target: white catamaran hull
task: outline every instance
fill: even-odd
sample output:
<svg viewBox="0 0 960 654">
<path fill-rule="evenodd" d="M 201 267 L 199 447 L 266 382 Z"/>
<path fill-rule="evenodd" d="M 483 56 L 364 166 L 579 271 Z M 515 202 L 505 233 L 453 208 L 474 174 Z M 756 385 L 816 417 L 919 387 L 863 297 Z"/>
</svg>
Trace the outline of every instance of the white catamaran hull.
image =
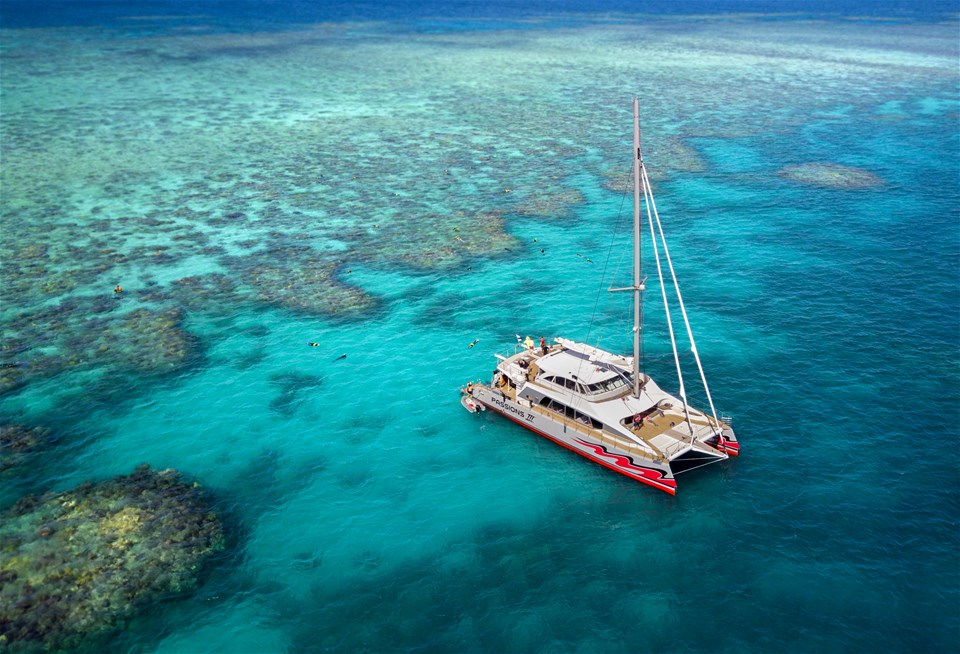
<svg viewBox="0 0 960 654">
<path fill-rule="evenodd" d="M 660 463 L 646 459 L 636 454 L 621 450 L 592 436 L 587 428 L 581 429 L 566 422 L 561 422 L 535 411 L 525 400 L 515 401 L 506 396 L 485 386 L 477 385 L 470 389 L 470 396 L 488 408 L 506 417 L 520 425 L 608 468 L 673 495 L 677 491 L 674 476 L 668 463 Z"/>
</svg>

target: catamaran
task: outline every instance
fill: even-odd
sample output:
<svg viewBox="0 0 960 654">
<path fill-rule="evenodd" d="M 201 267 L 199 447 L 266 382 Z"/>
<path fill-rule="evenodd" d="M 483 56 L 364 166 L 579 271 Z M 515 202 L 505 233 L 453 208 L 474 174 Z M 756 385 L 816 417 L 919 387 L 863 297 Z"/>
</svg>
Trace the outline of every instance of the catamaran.
<svg viewBox="0 0 960 654">
<path fill-rule="evenodd" d="M 609 290 L 633 292 L 633 356 L 618 355 L 572 339 L 556 338 L 548 345 L 543 338 L 538 347 L 529 337 L 508 356 L 497 354 L 498 363 L 490 384 L 470 382 L 461 389 L 461 404 L 473 414 L 489 409 L 605 467 L 673 495 L 677 491 L 676 475 L 739 455 L 739 444 L 728 416 L 718 416 L 705 377 L 664 235 L 641 151 L 638 100 L 634 98 L 633 197 L 633 285 Z M 679 386 L 676 396 L 667 392 L 641 369 L 642 305 L 646 278 L 641 278 L 641 203 L 646 216 Z M 666 264 L 710 412 L 698 410 L 688 404 L 662 263 Z"/>
</svg>

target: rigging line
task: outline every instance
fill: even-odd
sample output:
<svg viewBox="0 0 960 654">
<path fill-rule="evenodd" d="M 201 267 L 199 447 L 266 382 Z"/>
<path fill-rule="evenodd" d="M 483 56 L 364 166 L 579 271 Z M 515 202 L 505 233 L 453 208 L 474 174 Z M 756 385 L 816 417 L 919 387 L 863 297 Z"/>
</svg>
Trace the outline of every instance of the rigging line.
<svg viewBox="0 0 960 654">
<path fill-rule="evenodd" d="M 595 322 L 595 318 L 600 298 L 604 292 L 604 280 L 607 279 L 607 272 L 620 228 L 623 222 L 623 208 L 627 194 L 626 188 L 621 197 L 621 201 L 607 253 L 604 263 L 601 275 L 601 279 L 590 320 L 588 327 L 587 342 L 590 343 L 590 335 Z M 618 275 L 624 254 L 622 252 L 615 271 L 614 275 Z"/>
<path fill-rule="evenodd" d="M 652 214 L 650 210 L 650 193 L 646 176 L 644 176 L 643 190 L 651 236 L 651 242 L 657 269 L 662 298 L 664 305 L 666 320 L 671 341 L 676 368 L 679 380 L 681 398 L 686 402 L 685 390 L 683 382 L 682 375 L 679 365 L 679 360 L 667 295 L 660 261 L 659 250 L 657 246 Z"/>
<path fill-rule="evenodd" d="M 715 458 L 711 457 L 712 460 L 702 464 L 680 471 L 674 473 L 674 476 L 681 474 L 709 465 L 722 461 L 727 459 Z M 695 460 L 700 460 L 698 459 L 692 459 Z"/>
<path fill-rule="evenodd" d="M 716 412 L 695 343 L 690 324 L 672 262 L 656 207 L 651 194 L 651 201 L 653 205 L 653 210 L 665 255 L 676 292 L 679 306 L 682 314 L 688 336 L 691 346 L 691 351 L 694 355 L 707 398 L 710 405 L 712 415 L 716 420 Z M 645 183 L 650 184 L 645 171 L 643 171 Z"/>
<path fill-rule="evenodd" d="M 614 247 L 617 240 L 617 236 L 623 221 L 623 207 L 628 193 L 625 189 L 621 197 L 621 201 L 607 253 L 601 273 L 600 285 L 597 292 L 594 305 L 588 327 L 586 343 L 592 342 L 592 331 L 595 324 L 595 319 L 599 304 L 599 300 L 603 294 L 604 281 L 607 277 L 607 272 Z M 584 362 L 582 358 L 577 367 L 577 380 L 579 384 L 579 378 Z M 618 274 L 624 254 L 622 253 L 617 265 L 617 272 Z M 600 345 L 599 338 L 596 347 Z M 576 408 L 575 402 L 572 406 Z"/>
<path fill-rule="evenodd" d="M 621 253 L 610 282 L 613 283 L 613 280 L 619 277 L 619 274 L 622 267 L 623 260 L 629 251 L 627 248 L 620 248 Z M 630 189 L 625 188 L 621 197 L 621 203 L 616 226 L 618 232 L 623 220 L 622 211 L 624 202 Z M 615 238 L 611 242 L 610 250 L 608 252 L 608 258 L 615 242 Z M 628 172 L 632 172 L 632 163 Z M 615 230 L 614 237 L 616 237 L 616 232 Z"/>
<path fill-rule="evenodd" d="M 688 401 L 686 395 L 674 331 L 668 301 L 656 237 L 654 230 L 654 216 L 656 212 L 648 177 L 644 166 L 640 165 L 640 170 L 646 210 L 651 236 L 651 244 L 654 252 L 660 286 L 667 324 L 679 382 L 679 395 L 683 402 L 686 420 L 689 428 L 691 437 L 696 440 L 695 431 L 689 417 Z"/>
</svg>

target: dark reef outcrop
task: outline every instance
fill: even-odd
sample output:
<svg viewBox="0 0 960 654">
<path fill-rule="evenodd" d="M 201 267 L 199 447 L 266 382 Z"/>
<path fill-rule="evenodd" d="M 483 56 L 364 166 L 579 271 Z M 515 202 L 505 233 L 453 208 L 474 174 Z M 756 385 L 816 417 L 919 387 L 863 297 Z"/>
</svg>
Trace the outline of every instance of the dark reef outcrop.
<svg viewBox="0 0 960 654">
<path fill-rule="evenodd" d="M 50 430 L 42 427 L 30 427 L 18 424 L 0 424 L 0 473 L 6 472 L 23 465 L 28 461 L 30 457 L 47 444 L 50 438 Z"/>
<path fill-rule="evenodd" d="M 184 593 L 194 587 L 203 564 L 215 553 L 225 548 L 223 526 L 206 495 L 197 484 L 183 480 L 176 470 L 155 471 L 144 465 L 129 474 L 97 483 L 86 483 L 70 491 L 25 497 L 0 516 L 0 651 L 20 652 L 51 651 L 87 647 L 111 635 L 150 603 Z"/>
</svg>

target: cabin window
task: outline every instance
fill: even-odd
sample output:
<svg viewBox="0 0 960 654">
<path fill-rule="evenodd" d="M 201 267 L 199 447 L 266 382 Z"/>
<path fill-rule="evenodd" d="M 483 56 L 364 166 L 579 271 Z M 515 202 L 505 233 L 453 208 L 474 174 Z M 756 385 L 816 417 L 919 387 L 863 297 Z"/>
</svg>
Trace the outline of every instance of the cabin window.
<svg viewBox="0 0 960 654">
<path fill-rule="evenodd" d="M 610 391 L 615 390 L 622 387 L 626 385 L 625 380 L 619 377 L 615 377 L 602 382 L 604 391 Z"/>
</svg>

